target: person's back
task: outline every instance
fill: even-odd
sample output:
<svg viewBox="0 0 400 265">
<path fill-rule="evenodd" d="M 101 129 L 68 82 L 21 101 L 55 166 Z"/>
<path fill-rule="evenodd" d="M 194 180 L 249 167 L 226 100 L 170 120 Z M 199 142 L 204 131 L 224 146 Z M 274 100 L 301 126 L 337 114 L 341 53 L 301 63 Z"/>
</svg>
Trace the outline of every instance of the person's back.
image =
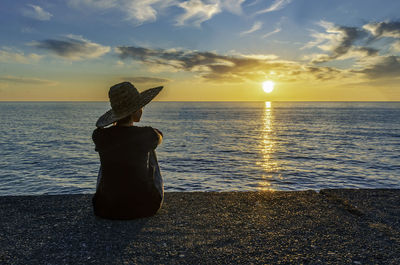
<svg viewBox="0 0 400 265">
<path fill-rule="evenodd" d="M 139 122 L 142 112 L 141 108 L 137 110 L 131 107 L 135 111 L 134 113 L 126 112 L 121 119 L 115 121 L 116 118 L 108 119 L 106 114 L 101 117 L 106 116 L 106 122 L 100 119 L 97 123 L 98 128 L 94 130 L 92 137 L 100 157 L 101 167 L 96 192 L 93 198 L 94 213 L 98 216 L 110 219 L 130 219 L 154 215 L 160 207 L 162 203 L 163 197 L 162 179 L 159 175 L 159 170 L 155 150 L 158 144 L 161 143 L 162 136 L 161 132 L 151 127 L 141 127 L 133 126 L 133 122 Z M 110 121 L 114 122 L 114 126 L 103 128 L 103 124 L 109 123 Z M 128 85 L 125 83 L 121 83 L 119 89 L 124 91 Z M 126 117 L 126 113 L 131 113 L 127 116 Z"/>
</svg>

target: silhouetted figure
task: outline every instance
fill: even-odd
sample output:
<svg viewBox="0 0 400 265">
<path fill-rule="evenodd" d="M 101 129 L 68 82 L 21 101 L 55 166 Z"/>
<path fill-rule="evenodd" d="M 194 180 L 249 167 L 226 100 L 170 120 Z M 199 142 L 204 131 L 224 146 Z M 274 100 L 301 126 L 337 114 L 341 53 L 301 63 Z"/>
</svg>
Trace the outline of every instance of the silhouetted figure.
<svg viewBox="0 0 400 265">
<path fill-rule="evenodd" d="M 142 108 L 147 104 L 161 91 L 162 87 L 149 89 L 141 93 L 129 82 L 124 82 L 112 86 L 109 91 L 109 97 L 112 109 L 107 112 L 99 118 L 92 136 L 95 146 L 95 150 L 99 153 L 101 165 L 95 194 L 92 201 L 95 215 L 109 219 L 131 219 L 150 216 L 154 215 L 161 206 L 163 199 L 163 183 L 156 156 L 155 149 L 162 141 L 162 133 L 158 130 L 151 127 L 141 127 L 133 126 L 134 122 L 139 122 L 142 115 Z"/>
</svg>

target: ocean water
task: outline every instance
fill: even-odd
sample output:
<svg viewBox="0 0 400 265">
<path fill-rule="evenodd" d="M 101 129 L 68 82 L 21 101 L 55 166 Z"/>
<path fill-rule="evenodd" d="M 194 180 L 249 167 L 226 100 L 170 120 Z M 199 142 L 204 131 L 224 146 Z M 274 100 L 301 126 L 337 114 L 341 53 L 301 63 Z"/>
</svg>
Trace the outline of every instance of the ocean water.
<svg viewBox="0 0 400 265">
<path fill-rule="evenodd" d="M 400 103 L 354 103 L 250 102 L 207 102 L 201 103 L 179 102 L 153 102 L 145 107 L 142 120 L 138 125 L 149 125 L 159 129 L 164 133 L 164 141 L 157 151 L 166 191 L 240 191 L 263 190 L 298 190 L 332 188 L 400 188 Z M 99 163 L 91 138 L 95 120 L 109 108 L 108 102 L 0 102 L 2 122 L 0 129 L 0 195 L 94 193 Z"/>
</svg>

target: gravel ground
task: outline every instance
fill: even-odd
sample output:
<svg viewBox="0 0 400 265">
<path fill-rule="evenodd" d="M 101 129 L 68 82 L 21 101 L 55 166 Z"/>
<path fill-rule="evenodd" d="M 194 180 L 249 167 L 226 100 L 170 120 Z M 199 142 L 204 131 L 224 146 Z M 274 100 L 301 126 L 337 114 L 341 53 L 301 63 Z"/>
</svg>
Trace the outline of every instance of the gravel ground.
<svg viewBox="0 0 400 265">
<path fill-rule="evenodd" d="M 12 196 L 0 197 L 0 264 L 237 264 L 400 264 L 400 190 L 356 190 L 333 190 L 282 192 L 196 192 L 166 193 L 163 207 L 155 217 L 128 221 L 111 221 L 97 218 L 93 215 L 90 194 L 76 195 Z"/>
</svg>

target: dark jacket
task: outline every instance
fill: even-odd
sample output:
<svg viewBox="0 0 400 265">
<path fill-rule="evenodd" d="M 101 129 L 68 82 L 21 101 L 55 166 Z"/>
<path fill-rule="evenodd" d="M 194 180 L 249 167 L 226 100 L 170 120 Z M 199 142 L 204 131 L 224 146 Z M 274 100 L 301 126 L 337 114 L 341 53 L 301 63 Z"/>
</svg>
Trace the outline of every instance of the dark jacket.
<svg viewBox="0 0 400 265">
<path fill-rule="evenodd" d="M 155 130 L 150 127 L 139 127 L 133 126 L 129 127 L 115 126 L 107 128 L 98 128 L 94 130 L 92 138 L 95 144 L 95 150 L 99 152 L 101 165 L 101 178 L 93 199 L 94 213 L 99 216 L 110 219 L 130 219 L 154 215 L 160 207 L 162 198 L 156 189 L 154 184 L 153 175 L 154 170 L 149 162 L 150 153 L 157 147 L 159 141 L 159 137 Z"/>
</svg>

